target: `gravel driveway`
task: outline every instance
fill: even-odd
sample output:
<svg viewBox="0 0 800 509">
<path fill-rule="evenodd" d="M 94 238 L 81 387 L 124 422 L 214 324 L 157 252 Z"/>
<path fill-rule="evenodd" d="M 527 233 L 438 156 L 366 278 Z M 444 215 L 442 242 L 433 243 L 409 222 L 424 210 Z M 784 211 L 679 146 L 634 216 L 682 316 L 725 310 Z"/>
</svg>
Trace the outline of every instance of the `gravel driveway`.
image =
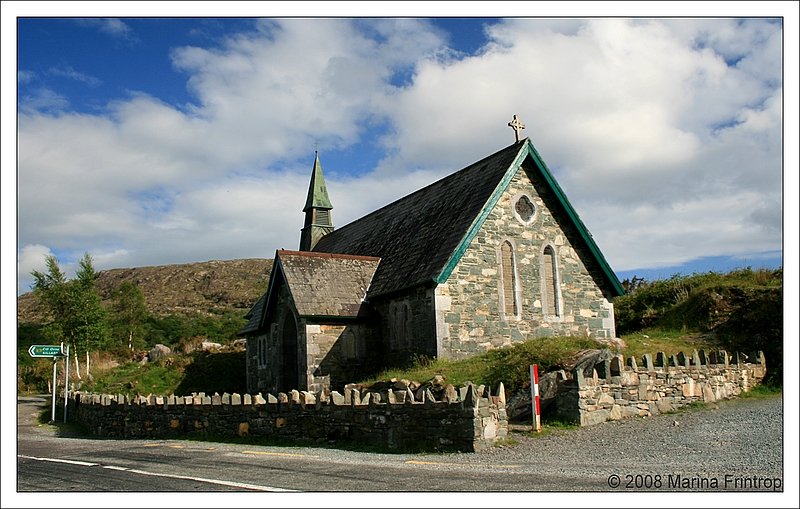
<svg viewBox="0 0 800 509">
<path fill-rule="evenodd" d="M 482 454 L 482 458 L 502 457 L 505 462 L 525 461 L 534 456 L 543 470 L 602 479 L 608 484 L 605 490 L 614 491 L 659 489 L 674 491 L 714 491 L 718 490 L 770 491 L 783 489 L 783 405 L 780 396 L 761 399 L 728 400 L 710 406 L 670 414 L 608 422 L 597 425 L 532 438 L 527 434 L 512 434 L 520 443 L 517 447 L 497 448 Z"/>
</svg>

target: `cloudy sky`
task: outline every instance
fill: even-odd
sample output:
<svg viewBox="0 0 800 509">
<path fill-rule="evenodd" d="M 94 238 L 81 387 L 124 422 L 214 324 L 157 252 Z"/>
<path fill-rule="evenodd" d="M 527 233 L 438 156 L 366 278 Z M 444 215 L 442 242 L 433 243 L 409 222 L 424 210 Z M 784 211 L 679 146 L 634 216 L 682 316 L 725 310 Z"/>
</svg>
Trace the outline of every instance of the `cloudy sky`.
<svg viewBox="0 0 800 509">
<path fill-rule="evenodd" d="M 675 273 L 786 265 L 788 285 L 797 285 L 798 158 L 797 3 L 793 2 L 426 2 L 407 8 L 378 2 L 185 2 L 4 2 L 2 14 L 2 275 L 4 312 L 12 310 L 10 295 L 30 290 L 30 271 L 44 268 L 45 255 L 55 254 L 70 276 L 83 253 L 91 253 L 98 269 L 273 256 L 277 248 L 297 249 L 304 199 L 317 146 L 328 182 L 335 223 L 340 226 L 512 143 L 514 134 L 506 125 L 515 113 L 525 122 L 530 137 L 619 276 L 667 277 Z M 796 337 L 796 315 L 790 315 L 788 337 Z M 11 337 L 11 320 L 3 320 L 5 337 Z M 11 396 L 3 413 L 13 413 Z"/>
<path fill-rule="evenodd" d="M 43 269 L 45 256 L 54 254 L 69 273 L 85 251 L 91 254 L 98 269 L 242 258 L 271 258 L 277 248 L 297 249 L 303 203 L 317 146 L 334 206 L 333 219 L 338 227 L 514 142 L 513 131 L 506 125 L 515 113 L 527 124 L 526 130 L 621 280 L 634 274 L 654 277 L 746 266 L 775 267 L 783 264 L 783 200 L 795 202 L 797 159 L 784 172 L 784 135 L 796 136 L 796 117 L 785 118 L 784 64 L 796 61 L 796 45 L 785 43 L 781 18 L 616 17 L 612 18 L 432 18 L 395 16 L 379 18 L 18 18 L 15 23 L 18 37 L 16 143 L 17 293 L 30 290 L 30 271 Z"/>
</svg>

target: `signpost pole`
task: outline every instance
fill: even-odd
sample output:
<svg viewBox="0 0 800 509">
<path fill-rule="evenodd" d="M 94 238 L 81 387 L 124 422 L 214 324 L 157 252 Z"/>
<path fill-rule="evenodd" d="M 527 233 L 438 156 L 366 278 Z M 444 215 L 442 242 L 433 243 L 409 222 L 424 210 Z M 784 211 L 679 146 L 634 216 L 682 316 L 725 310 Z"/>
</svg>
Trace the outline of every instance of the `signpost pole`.
<svg viewBox="0 0 800 509">
<path fill-rule="evenodd" d="M 57 357 L 54 356 L 52 360 L 53 362 L 53 367 L 52 396 L 51 423 L 55 423 L 56 394 L 56 387 L 57 381 L 56 377 L 57 373 Z"/>
<path fill-rule="evenodd" d="M 35 358 L 48 357 L 52 358 L 53 366 L 52 394 L 51 411 L 51 423 L 55 422 L 56 397 L 57 391 L 57 362 L 59 357 L 65 357 L 63 341 L 60 345 L 31 345 L 28 350 L 30 356 Z M 69 369 L 68 360 L 68 353 L 69 347 L 67 345 L 65 385 L 65 408 L 64 419 L 66 423 L 66 412 L 68 383 L 68 373 Z"/>
<path fill-rule="evenodd" d="M 64 411 L 63 420 L 65 424 L 67 421 L 68 396 L 69 378 L 69 345 L 68 343 L 66 348 L 65 365 L 65 376 L 64 399 Z M 62 344 L 62 352 L 63 350 L 63 342 Z"/>
</svg>

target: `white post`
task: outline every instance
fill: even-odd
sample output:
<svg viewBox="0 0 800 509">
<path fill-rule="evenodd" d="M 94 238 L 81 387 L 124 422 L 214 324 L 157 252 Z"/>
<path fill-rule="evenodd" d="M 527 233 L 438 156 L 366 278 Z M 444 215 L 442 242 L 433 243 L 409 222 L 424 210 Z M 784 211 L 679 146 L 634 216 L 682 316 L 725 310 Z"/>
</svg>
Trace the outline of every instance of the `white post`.
<svg viewBox="0 0 800 509">
<path fill-rule="evenodd" d="M 65 424 L 67 421 L 68 393 L 69 381 L 69 344 L 67 344 L 66 354 L 65 359 L 65 376 L 64 399 L 64 414 L 63 419 Z M 63 341 L 62 343 L 62 354 L 63 352 Z"/>
<path fill-rule="evenodd" d="M 57 373 L 57 357 L 53 355 L 52 361 L 53 359 L 53 370 L 52 393 L 51 416 L 51 423 L 55 422 L 56 395 L 57 381 L 56 377 Z"/>
</svg>

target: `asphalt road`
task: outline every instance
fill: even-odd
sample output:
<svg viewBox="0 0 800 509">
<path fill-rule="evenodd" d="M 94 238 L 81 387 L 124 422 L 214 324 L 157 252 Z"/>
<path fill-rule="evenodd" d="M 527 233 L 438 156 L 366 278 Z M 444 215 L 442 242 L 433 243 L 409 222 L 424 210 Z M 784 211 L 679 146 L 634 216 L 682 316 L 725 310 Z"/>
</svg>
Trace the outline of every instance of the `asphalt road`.
<svg viewBox="0 0 800 509">
<path fill-rule="evenodd" d="M 109 492 L 180 493 L 169 502 L 173 507 L 200 495 L 203 503 L 215 500 L 213 492 L 276 493 L 308 492 L 325 495 L 323 504 L 337 501 L 336 494 L 391 492 L 424 496 L 420 505 L 431 506 L 443 493 L 468 494 L 467 502 L 481 500 L 475 496 L 496 493 L 517 493 L 519 507 L 541 503 L 540 493 L 659 492 L 759 492 L 760 502 L 772 500 L 777 507 L 779 499 L 764 498 L 783 491 L 783 415 L 781 397 L 726 402 L 711 410 L 698 410 L 548 433 L 545 437 L 512 432 L 515 444 L 479 453 L 415 454 L 379 454 L 329 448 L 260 446 L 177 440 L 106 440 L 72 434 L 62 425 L 38 425 L 35 418 L 50 406 L 48 397 L 31 396 L 18 398 L 17 494 L 40 493 L 100 494 Z M 758 477 L 757 490 L 749 479 Z M 355 506 L 352 497 L 346 505 Z"/>
</svg>

